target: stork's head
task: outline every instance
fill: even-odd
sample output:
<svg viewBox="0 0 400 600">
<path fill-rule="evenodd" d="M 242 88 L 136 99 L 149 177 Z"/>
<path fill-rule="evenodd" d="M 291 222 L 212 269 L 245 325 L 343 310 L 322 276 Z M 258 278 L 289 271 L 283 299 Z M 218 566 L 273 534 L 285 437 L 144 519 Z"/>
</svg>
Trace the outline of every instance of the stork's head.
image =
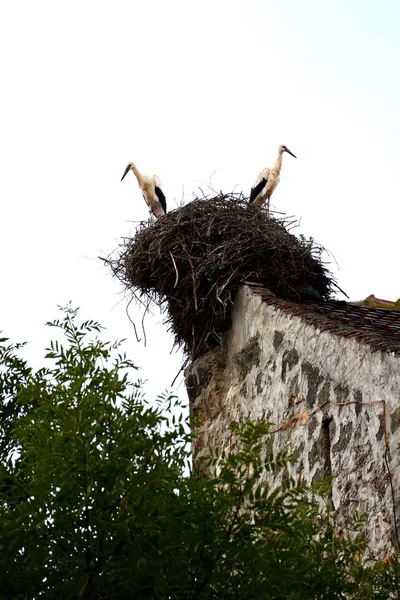
<svg viewBox="0 0 400 600">
<path fill-rule="evenodd" d="M 127 165 L 123 175 L 121 179 L 121 181 L 123 180 L 129 171 L 129 170 L 133 170 L 134 166 L 134 164 L 133 162 L 129 162 Z"/>
<path fill-rule="evenodd" d="M 298 158 L 284 145 L 281 145 L 279 148 L 279 153 L 282 154 L 284 152 L 286 152 L 293 156 L 294 158 Z"/>
</svg>

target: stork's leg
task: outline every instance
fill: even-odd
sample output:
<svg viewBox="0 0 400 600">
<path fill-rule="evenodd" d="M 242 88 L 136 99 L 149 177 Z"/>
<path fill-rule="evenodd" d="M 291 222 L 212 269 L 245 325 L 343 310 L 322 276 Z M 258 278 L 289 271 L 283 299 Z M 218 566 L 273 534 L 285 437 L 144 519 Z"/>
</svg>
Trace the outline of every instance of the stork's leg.
<svg viewBox="0 0 400 600">
<path fill-rule="evenodd" d="M 153 223 L 154 219 L 154 215 L 152 210 L 150 210 L 149 213 L 149 218 L 148 223 L 151 224 Z"/>
</svg>

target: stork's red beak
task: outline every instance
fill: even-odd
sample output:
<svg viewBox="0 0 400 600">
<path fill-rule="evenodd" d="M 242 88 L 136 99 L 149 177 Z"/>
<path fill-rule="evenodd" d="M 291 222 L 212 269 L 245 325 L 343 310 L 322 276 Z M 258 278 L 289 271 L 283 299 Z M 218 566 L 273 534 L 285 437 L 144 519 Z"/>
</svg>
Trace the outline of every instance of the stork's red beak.
<svg viewBox="0 0 400 600">
<path fill-rule="evenodd" d="M 122 181 L 129 171 L 130 170 L 130 166 L 129 164 L 126 168 L 126 169 L 121 179 L 121 181 Z"/>
<path fill-rule="evenodd" d="M 285 147 L 285 151 L 291 155 L 295 158 L 297 158 L 289 149 Z"/>
</svg>

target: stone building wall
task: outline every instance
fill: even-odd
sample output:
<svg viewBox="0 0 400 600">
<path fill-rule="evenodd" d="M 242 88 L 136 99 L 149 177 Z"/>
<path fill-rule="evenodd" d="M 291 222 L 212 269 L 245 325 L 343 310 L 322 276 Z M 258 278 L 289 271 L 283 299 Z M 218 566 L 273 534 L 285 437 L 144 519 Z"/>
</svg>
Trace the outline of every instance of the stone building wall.
<svg viewBox="0 0 400 600">
<path fill-rule="evenodd" d="M 392 475 L 397 504 L 396 509 L 399 515 L 400 481 L 399 456 L 400 432 L 400 359 L 390 353 L 374 351 L 366 344 L 333 334 L 262 301 L 260 296 L 243 287 L 238 294 L 232 316 L 232 327 L 226 338 L 225 348 L 211 351 L 196 361 L 187 369 L 186 380 L 192 411 L 200 417 L 201 427 L 197 440 L 197 451 L 210 446 L 229 447 L 231 438 L 228 426 L 233 421 L 266 419 L 274 424 L 273 429 L 283 427 L 268 437 L 266 447 L 275 451 L 286 448 L 298 458 L 297 462 L 290 467 L 290 475 L 300 477 L 306 484 L 326 474 L 332 474 L 332 503 L 338 523 L 357 509 L 368 515 L 367 530 L 372 552 L 381 554 L 388 550 L 394 534 L 393 504 L 388 472 L 384 463 L 385 444 L 389 450 L 387 456 Z"/>
</svg>

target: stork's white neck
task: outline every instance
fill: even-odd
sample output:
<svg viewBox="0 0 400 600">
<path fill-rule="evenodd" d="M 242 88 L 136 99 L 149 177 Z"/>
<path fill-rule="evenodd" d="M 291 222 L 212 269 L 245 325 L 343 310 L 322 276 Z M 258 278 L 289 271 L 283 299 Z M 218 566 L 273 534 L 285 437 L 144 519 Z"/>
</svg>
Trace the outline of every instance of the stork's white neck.
<svg viewBox="0 0 400 600">
<path fill-rule="evenodd" d="M 140 173 L 137 168 L 135 164 L 136 163 L 131 163 L 130 168 L 131 166 L 131 169 L 135 175 L 136 177 L 140 176 Z"/>
<path fill-rule="evenodd" d="M 276 160 L 274 164 L 272 165 L 271 170 L 279 174 L 282 164 L 283 151 L 279 150 L 277 159 Z"/>
<path fill-rule="evenodd" d="M 131 169 L 136 177 L 140 186 L 141 183 L 143 178 L 142 175 L 136 166 L 135 163 L 131 163 Z"/>
</svg>

